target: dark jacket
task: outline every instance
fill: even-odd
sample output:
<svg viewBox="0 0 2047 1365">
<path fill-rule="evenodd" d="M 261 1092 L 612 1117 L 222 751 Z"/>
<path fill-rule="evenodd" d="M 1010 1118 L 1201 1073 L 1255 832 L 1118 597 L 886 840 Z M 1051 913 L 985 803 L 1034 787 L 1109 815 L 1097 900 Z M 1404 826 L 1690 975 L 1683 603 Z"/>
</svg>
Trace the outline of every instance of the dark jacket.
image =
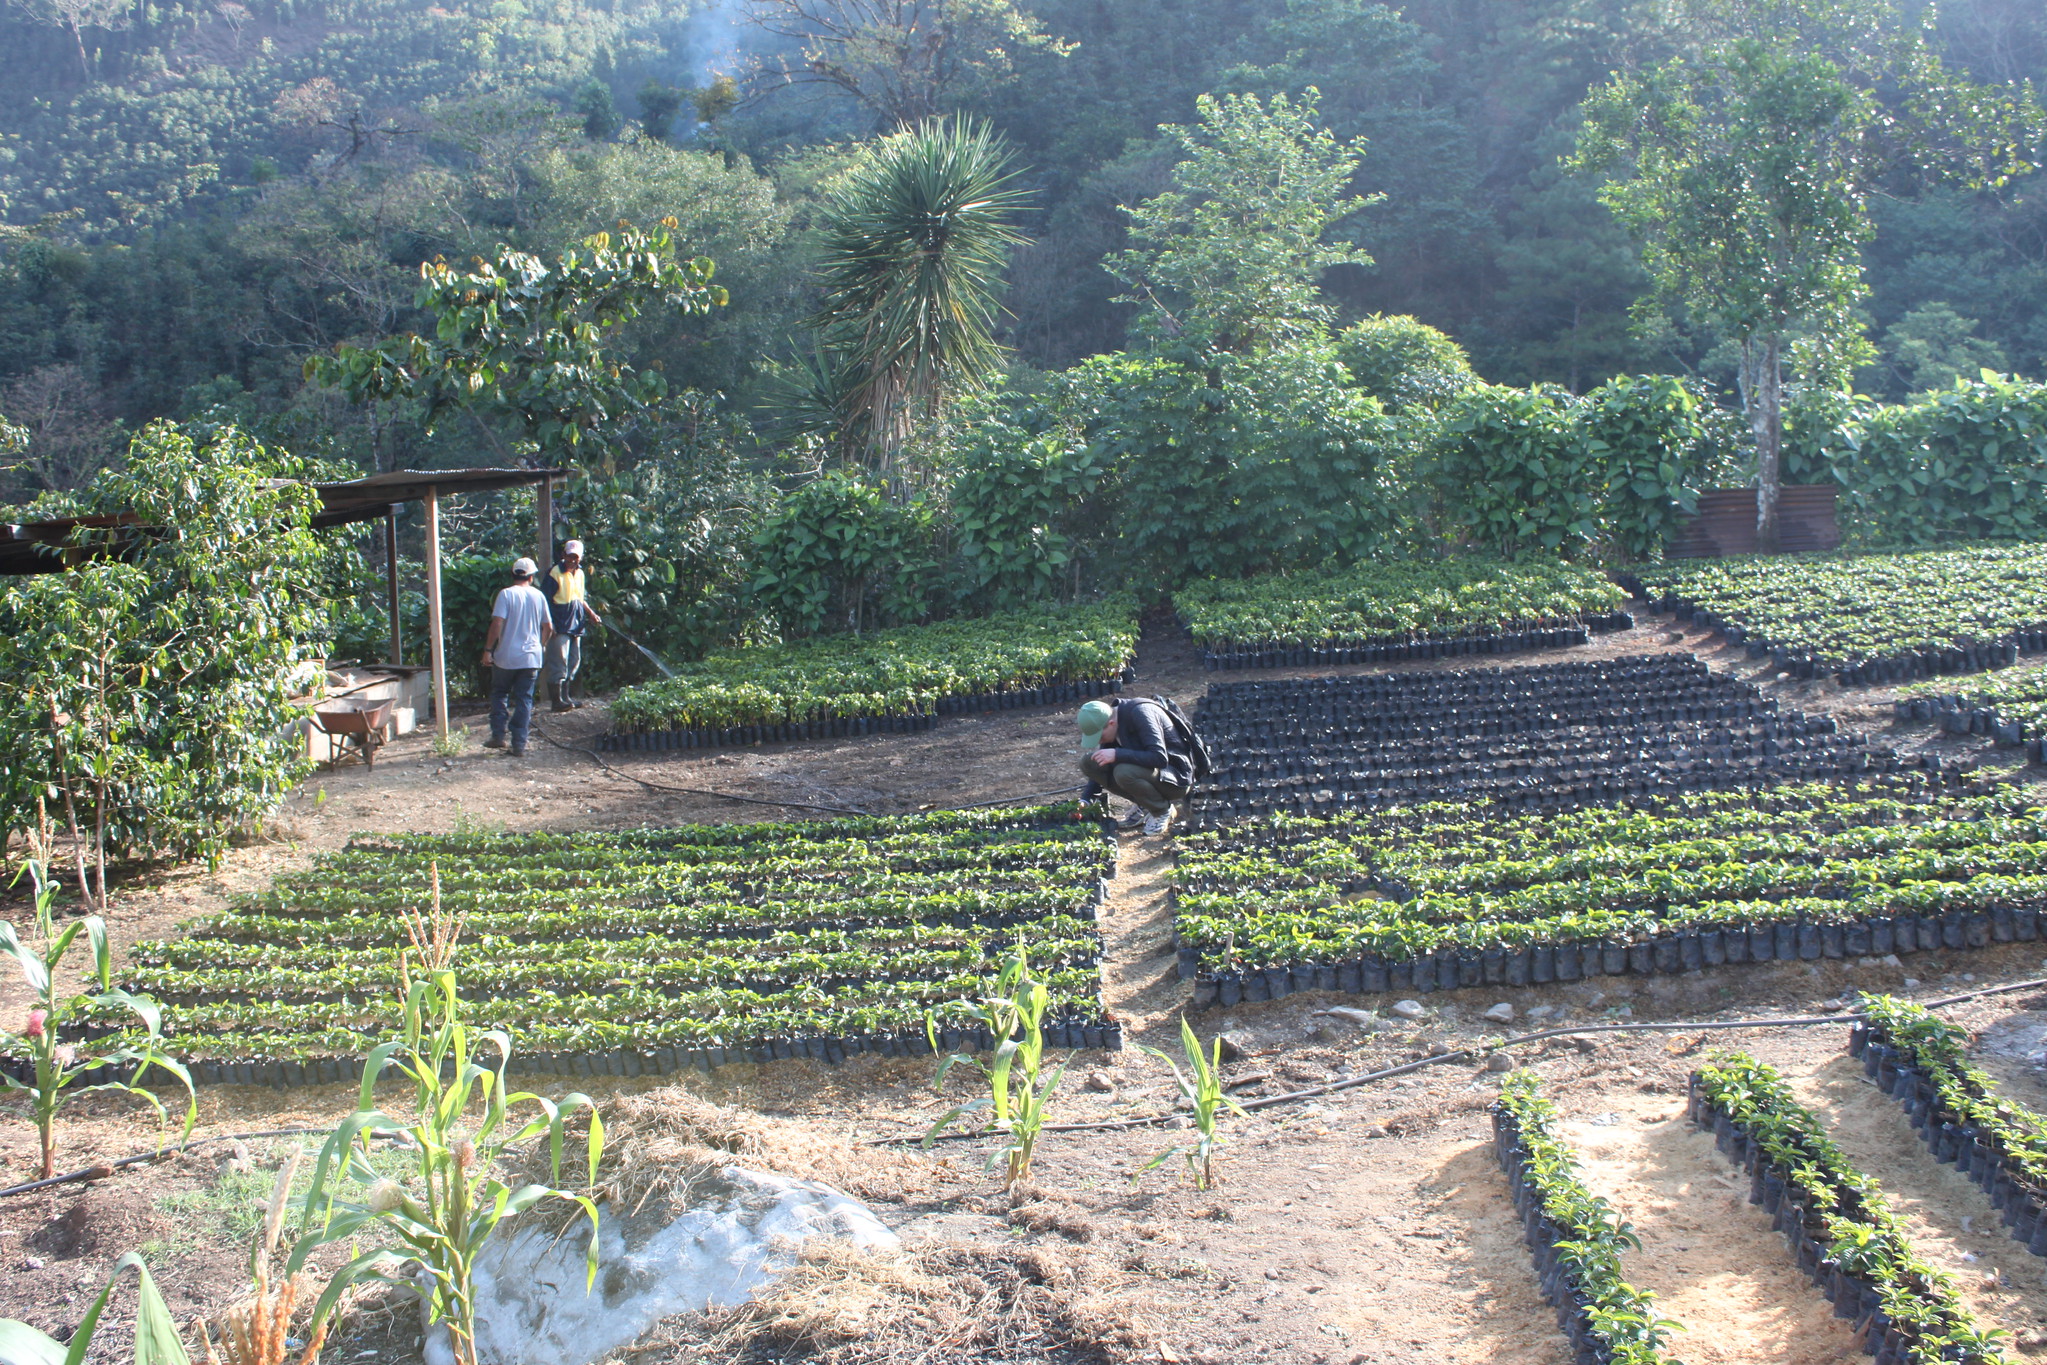
<svg viewBox="0 0 2047 1365">
<path fill-rule="evenodd" d="M 1115 711 L 1116 734 L 1115 762 L 1160 770 L 1160 782 L 1186 790 L 1192 786 L 1193 762 L 1188 745 L 1183 741 L 1165 710 L 1150 699 L 1132 698 L 1118 702 Z M 1085 794 L 1089 797 L 1095 795 L 1099 789 L 1094 787 Z"/>
</svg>

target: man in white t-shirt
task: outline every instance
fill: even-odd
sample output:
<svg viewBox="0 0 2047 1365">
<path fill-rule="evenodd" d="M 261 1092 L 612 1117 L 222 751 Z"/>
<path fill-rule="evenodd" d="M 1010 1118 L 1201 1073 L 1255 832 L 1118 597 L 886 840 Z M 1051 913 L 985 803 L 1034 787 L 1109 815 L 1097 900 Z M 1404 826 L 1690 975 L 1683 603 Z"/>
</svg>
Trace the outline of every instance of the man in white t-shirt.
<svg viewBox="0 0 2047 1365">
<path fill-rule="evenodd" d="M 532 584 L 538 567 L 531 558 L 520 557 L 512 567 L 512 584 L 500 591 L 495 600 L 481 661 L 491 668 L 491 737 L 485 741 L 486 748 L 506 748 L 508 731 L 511 756 L 520 758 L 526 753 L 535 683 L 544 661 L 546 644 L 552 633 L 549 605 L 544 594 Z"/>
</svg>

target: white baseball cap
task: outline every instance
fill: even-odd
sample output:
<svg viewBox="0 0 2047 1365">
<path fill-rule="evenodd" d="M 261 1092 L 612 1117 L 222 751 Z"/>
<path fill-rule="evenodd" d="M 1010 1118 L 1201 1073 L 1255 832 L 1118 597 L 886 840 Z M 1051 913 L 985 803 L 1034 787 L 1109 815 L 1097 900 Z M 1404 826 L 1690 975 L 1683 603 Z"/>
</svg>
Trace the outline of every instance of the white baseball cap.
<svg viewBox="0 0 2047 1365">
<path fill-rule="evenodd" d="M 582 556 L 584 552 L 584 544 L 581 540 L 570 539 L 563 546 L 563 555 L 569 555 Z"/>
<path fill-rule="evenodd" d="M 537 573 L 537 566 L 531 557 L 521 557 L 515 561 L 512 567 L 512 571 L 515 576 L 530 577 Z"/>
</svg>

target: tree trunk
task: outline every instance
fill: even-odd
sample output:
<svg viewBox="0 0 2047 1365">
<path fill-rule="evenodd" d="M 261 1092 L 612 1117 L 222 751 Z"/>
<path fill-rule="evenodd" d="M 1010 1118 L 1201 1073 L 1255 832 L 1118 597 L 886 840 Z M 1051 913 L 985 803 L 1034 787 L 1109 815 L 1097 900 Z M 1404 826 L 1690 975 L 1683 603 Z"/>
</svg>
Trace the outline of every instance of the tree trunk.
<svg viewBox="0 0 2047 1365">
<path fill-rule="evenodd" d="M 92 70 L 86 47 L 83 42 L 81 28 L 75 15 L 66 15 L 66 25 L 74 41 L 80 66 L 82 80 L 90 86 L 92 78 Z"/>
<path fill-rule="evenodd" d="M 1748 372 L 1745 392 L 1757 453 L 1757 552 L 1772 555 L 1779 550 L 1778 510 L 1781 476 L 1782 414 L 1781 338 L 1774 333 L 1759 343 L 1744 342 L 1744 367 Z"/>
</svg>

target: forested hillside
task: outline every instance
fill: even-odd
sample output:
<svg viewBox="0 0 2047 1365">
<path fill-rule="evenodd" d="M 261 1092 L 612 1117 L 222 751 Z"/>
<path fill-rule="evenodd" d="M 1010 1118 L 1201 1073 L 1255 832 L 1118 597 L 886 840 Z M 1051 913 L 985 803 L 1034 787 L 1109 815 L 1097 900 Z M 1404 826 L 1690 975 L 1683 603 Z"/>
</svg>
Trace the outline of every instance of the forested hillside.
<svg viewBox="0 0 2047 1365">
<path fill-rule="evenodd" d="M 1009 265 L 1005 336 L 1023 365 L 1051 369 L 1121 346 L 1134 310 L 1101 262 L 1125 244 L 1125 209 L 1164 189 L 1177 147 L 1159 125 L 1189 122 L 1201 93 L 1320 91 L 1320 116 L 1339 139 L 1366 139 L 1353 192 L 1371 199 L 1332 232 L 1374 261 L 1331 269 L 1323 285 L 1344 316 L 1409 313 L 1454 335 L 1488 380 L 1554 380 L 1580 393 L 1621 372 L 1690 372 L 1725 390 L 1734 378 L 1730 347 L 1682 317 L 1634 327 L 1628 311 L 1646 285 L 1634 248 L 1585 178 L 1562 171 L 1585 92 L 1615 70 L 1659 60 L 1684 38 L 1651 0 L 1417 0 L 1400 7 L 1344 0 L 981 0 L 973 4 L 632 0 L 585 6 L 561 0 L 10 0 L 0 30 L 0 407 L 37 437 L 29 487 L 73 483 L 117 447 L 120 428 L 222 405 L 334 453 L 386 464 L 490 453 L 479 430 L 424 431 L 304 386 L 304 357 L 413 325 L 417 265 L 495 249 L 553 250 L 618 219 L 678 218 L 683 245 L 713 257 L 732 303 L 714 316 L 640 329 L 630 346 L 675 386 L 722 391 L 750 411 L 772 363 L 800 352 L 796 323 L 813 305 L 808 209 L 858 139 L 905 115 L 965 110 L 987 118 L 1014 144 L 1029 190 L 1028 244 Z M 1928 188 L 1901 173 L 1876 205 L 1859 388 L 1892 399 L 1988 368 L 2047 371 L 2047 200 L 2038 175 L 1984 193 Z M 1940 9 L 1937 47 L 1983 81 L 2047 77 L 2047 13 L 2025 0 L 1959 0 Z M 887 40 L 883 21 L 944 13 L 953 45 L 943 60 Z M 807 14 L 874 21 L 846 42 L 802 45 L 784 21 Z"/>
</svg>

